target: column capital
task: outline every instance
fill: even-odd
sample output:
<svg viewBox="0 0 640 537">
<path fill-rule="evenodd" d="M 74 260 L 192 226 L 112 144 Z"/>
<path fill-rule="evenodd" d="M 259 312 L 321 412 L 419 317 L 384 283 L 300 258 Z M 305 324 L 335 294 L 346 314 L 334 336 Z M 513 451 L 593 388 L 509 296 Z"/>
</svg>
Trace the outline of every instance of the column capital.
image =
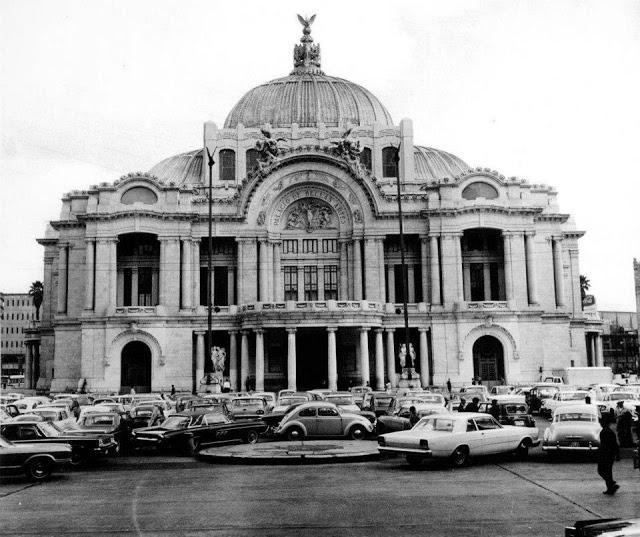
<svg viewBox="0 0 640 537">
<path fill-rule="evenodd" d="M 241 336 L 248 336 L 251 331 L 250 329 L 240 329 L 239 332 Z"/>
<path fill-rule="evenodd" d="M 88 244 L 95 243 L 97 239 L 94 237 L 86 237 L 84 240 L 85 243 Z"/>
<path fill-rule="evenodd" d="M 286 328 L 286 332 L 289 334 L 295 334 L 297 332 L 297 328 Z"/>
<path fill-rule="evenodd" d="M 560 234 L 561 235 L 555 234 L 551 234 L 553 235 L 550 235 L 549 239 L 556 242 L 561 242 L 564 238 L 564 236 Z"/>
<path fill-rule="evenodd" d="M 534 230 L 525 230 L 524 233 L 525 236 L 528 237 L 533 237 L 536 235 L 536 231 Z"/>
<path fill-rule="evenodd" d="M 420 241 L 424 244 L 428 243 L 428 242 L 430 239 L 430 235 L 421 234 L 419 237 Z"/>
<path fill-rule="evenodd" d="M 358 330 L 363 333 L 366 332 L 370 331 L 371 328 L 369 327 L 359 327 Z"/>
<path fill-rule="evenodd" d="M 228 329 L 229 336 L 230 335 L 234 335 L 239 334 L 237 333 L 241 331 L 240 330 L 235 328 L 230 328 L 232 329 Z"/>
<path fill-rule="evenodd" d="M 447 232 L 443 232 L 440 234 L 441 238 L 446 239 L 454 240 L 462 237 L 464 232 L 460 231 L 449 231 Z"/>
<path fill-rule="evenodd" d="M 428 237 L 431 240 L 437 239 L 441 236 L 440 232 L 429 232 Z"/>
<path fill-rule="evenodd" d="M 195 336 L 204 336 L 206 333 L 206 331 L 202 330 L 197 330 L 193 332 L 197 335 Z"/>
<path fill-rule="evenodd" d="M 394 328 L 385 328 L 385 331 L 389 333 L 394 333 L 396 329 Z"/>
<path fill-rule="evenodd" d="M 159 236 L 157 240 L 160 242 L 165 242 L 169 243 L 174 242 L 178 242 L 181 238 L 178 236 Z"/>
<path fill-rule="evenodd" d="M 329 332 L 336 332 L 338 329 L 338 327 L 330 326 L 328 327 L 326 327 L 326 331 Z"/>
<path fill-rule="evenodd" d="M 118 243 L 119 239 L 116 237 L 99 237 L 95 238 L 96 242 L 105 244 L 106 243 Z"/>
<path fill-rule="evenodd" d="M 519 237 L 523 236 L 525 232 L 524 231 L 514 230 L 502 230 L 502 236 L 505 237 Z"/>
<path fill-rule="evenodd" d="M 257 334 L 264 334 L 265 330 L 264 328 L 254 328 L 253 331 Z"/>
<path fill-rule="evenodd" d="M 376 334 L 384 332 L 384 329 L 382 327 L 378 327 L 373 329 Z"/>
<path fill-rule="evenodd" d="M 418 331 L 422 333 L 423 332 L 427 332 L 431 329 L 428 327 L 418 327 Z"/>
<path fill-rule="evenodd" d="M 254 242 L 259 238 L 255 237 L 235 237 L 235 241 L 239 243 L 245 243 Z"/>
</svg>

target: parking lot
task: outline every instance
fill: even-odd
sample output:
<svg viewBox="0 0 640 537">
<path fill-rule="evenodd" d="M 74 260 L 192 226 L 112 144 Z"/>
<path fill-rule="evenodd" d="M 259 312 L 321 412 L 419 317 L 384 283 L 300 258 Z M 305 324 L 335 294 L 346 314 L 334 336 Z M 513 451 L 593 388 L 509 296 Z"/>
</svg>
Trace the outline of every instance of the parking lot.
<svg viewBox="0 0 640 537">
<path fill-rule="evenodd" d="M 415 471 L 400 458 L 361 463 L 296 466 L 256 466 L 208 464 L 189 457 L 137 456 L 95 461 L 79 469 L 55 475 L 50 481 L 35 485 L 21 478 L 6 478 L 0 482 L 0 536 L 54 535 L 187 535 L 191 536 L 310 535 L 332 536 L 395 535 L 401 536 L 426 535 L 563 535 L 564 526 L 579 519 L 637 516 L 640 493 L 640 472 L 633 470 L 629 452 L 623 452 L 623 460 L 615 465 L 614 473 L 622 488 L 614 498 L 602 494 L 603 484 L 590 460 L 550 462 L 538 447 L 524 463 L 507 456 L 477 460 L 467 468 L 453 470 L 447 464 L 429 463 Z"/>
</svg>

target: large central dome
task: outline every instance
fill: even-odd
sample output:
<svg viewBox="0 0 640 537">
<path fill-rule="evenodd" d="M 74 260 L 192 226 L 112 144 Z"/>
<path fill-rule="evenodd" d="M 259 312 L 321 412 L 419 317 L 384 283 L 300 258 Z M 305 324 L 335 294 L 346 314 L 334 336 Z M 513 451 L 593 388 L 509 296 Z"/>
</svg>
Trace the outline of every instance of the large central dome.
<svg viewBox="0 0 640 537">
<path fill-rule="evenodd" d="M 294 122 L 303 127 L 314 127 L 321 123 L 330 126 L 339 126 L 348 123 L 355 126 L 371 125 L 377 123 L 384 125 L 394 125 L 389 113 L 379 100 L 369 91 L 355 83 L 339 78 L 325 75 L 320 68 L 320 46 L 312 44 L 313 40 L 310 35 L 310 26 L 314 18 L 308 20 L 300 19 L 304 27 L 300 45 L 294 46 L 294 69 L 290 75 L 270 81 L 252 89 L 244 95 L 227 116 L 224 124 L 224 128 L 236 128 L 240 123 L 246 127 L 260 127 L 267 123 L 274 127 L 290 127 Z"/>
</svg>

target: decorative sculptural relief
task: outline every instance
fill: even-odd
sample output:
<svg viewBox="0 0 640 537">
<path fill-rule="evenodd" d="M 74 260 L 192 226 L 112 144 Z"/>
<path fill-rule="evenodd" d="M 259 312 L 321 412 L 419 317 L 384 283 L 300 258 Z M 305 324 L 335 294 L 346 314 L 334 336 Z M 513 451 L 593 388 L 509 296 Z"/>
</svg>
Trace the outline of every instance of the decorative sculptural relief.
<svg viewBox="0 0 640 537">
<path fill-rule="evenodd" d="M 318 200 L 312 199 L 302 199 L 292 205 L 286 218 L 285 229 L 303 229 L 309 232 L 321 229 L 334 229 L 335 227 L 333 211 L 330 206 Z"/>
</svg>

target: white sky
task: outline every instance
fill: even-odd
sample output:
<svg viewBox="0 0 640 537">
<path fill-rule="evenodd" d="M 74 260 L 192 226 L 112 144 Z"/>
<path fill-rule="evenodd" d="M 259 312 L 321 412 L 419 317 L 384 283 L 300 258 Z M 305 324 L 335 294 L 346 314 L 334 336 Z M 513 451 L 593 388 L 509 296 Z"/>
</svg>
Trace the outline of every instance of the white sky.
<svg viewBox="0 0 640 537">
<path fill-rule="evenodd" d="M 145 171 L 162 158 L 201 146 L 203 121 L 212 120 L 221 125 L 235 102 L 254 85 L 288 74 L 292 67 L 292 48 L 302 33 L 295 14 L 317 14 L 312 35 L 322 46 L 322 67 L 327 74 L 347 78 L 368 88 L 385 104 L 397 124 L 405 116 L 414 120 L 415 143 L 453 152 L 472 166 L 481 166 L 558 188 L 561 211 L 570 213 L 586 235 L 580 242 L 581 273 L 588 275 L 600 309 L 635 310 L 632 257 L 640 258 L 638 203 L 640 162 L 640 1 L 547 0 L 374 2 L 282 1 L 70 1 L 2 0 L 0 7 L 0 124 L 2 136 L 0 163 L 0 291 L 26 291 L 31 281 L 42 278 L 42 248 L 33 240 L 44 235 L 46 221 L 58 218 L 62 193 L 104 181 L 113 181 L 129 171 Z"/>
</svg>

